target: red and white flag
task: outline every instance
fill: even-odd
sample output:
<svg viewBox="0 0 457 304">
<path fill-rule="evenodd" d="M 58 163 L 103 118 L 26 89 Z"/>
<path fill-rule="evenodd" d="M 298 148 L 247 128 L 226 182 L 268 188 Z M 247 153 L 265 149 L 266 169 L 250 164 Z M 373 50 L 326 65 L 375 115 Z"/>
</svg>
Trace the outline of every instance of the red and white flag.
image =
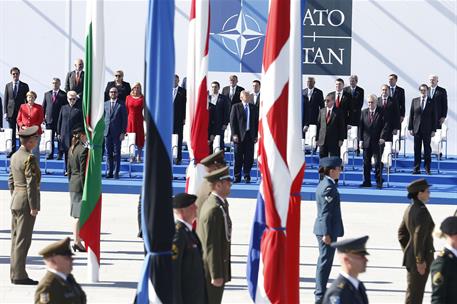
<svg viewBox="0 0 457 304">
<path fill-rule="evenodd" d="M 259 164 L 262 177 L 254 220 L 248 257 L 248 285 L 253 301 L 257 303 L 299 303 L 299 261 L 300 193 L 304 172 L 304 155 L 301 149 L 301 88 L 302 80 L 300 8 L 301 1 L 293 0 L 271 0 L 268 19 L 263 58 L 262 92 L 260 110 L 259 133 Z"/>
<path fill-rule="evenodd" d="M 187 95 L 185 136 L 189 153 L 190 163 L 186 175 L 186 192 L 195 194 L 206 173 L 203 165 L 198 163 L 209 154 L 208 141 L 208 126 L 209 120 L 207 82 L 210 16 L 210 9 L 209 0 L 192 0 L 191 7 L 188 38 L 187 78 L 186 83 Z"/>
</svg>

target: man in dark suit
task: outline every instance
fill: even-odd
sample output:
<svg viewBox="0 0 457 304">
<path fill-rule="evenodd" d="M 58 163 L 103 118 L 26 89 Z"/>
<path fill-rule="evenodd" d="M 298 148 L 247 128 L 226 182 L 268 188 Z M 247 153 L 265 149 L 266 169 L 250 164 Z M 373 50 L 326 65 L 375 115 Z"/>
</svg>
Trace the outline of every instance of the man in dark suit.
<svg viewBox="0 0 457 304">
<path fill-rule="evenodd" d="M 398 76 L 395 74 L 391 74 L 388 79 L 389 85 L 389 95 L 392 99 L 392 101 L 398 105 L 399 109 L 400 119 L 400 123 L 402 123 L 404 119 L 405 115 L 405 93 L 404 89 L 398 86 L 397 85 Z"/>
<path fill-rule="evenodd" d="M 220 84 L 216 81 L 211 82 L 211 93 L 208 97 L 209 123 L 208 127 L 209 145 L 209 149 L 210 153 L 213 153 L 213 142 L 216 135 L 220 135 L 220 144 L 219 148 L 223 150 L 225 149 L 224 136 L 225 131 L 230 121 L 230 101 L 223 94 L 219 94 Z"/>
<path fill-rule="evenodd" d="M 446 89 L 442 88 L 443 87 L 438 86 L 438 76 L 434 75 L 429 76 L 430 88 L 430 92 L 429 96 L 432 100 L 435 107 L 436 121 L 436 128 L 441 130 L 441 126 L 445 120 L 447 116 L 448 105 L 447 94 Z"/>
<path fill-rule="evenodd" d="M 323 92 L 319 89 L 315 87 L 315 77 L 308 77 L 307 82 L 307 88 L 304 89 L 302 93 L 302 104 L 303 102 L 302 111 L 302 119 L 303 139 L 310 124 L 318 125 L 317 124 L 320 109 L 324 108 L 324 101 Z"/>
<path fill-rule="evenodd" d="M 118 179 L 119 177 L 121 154 L 121 143 L 125 136 L 127 124 L 127 111 L 124 103 L 117 98 L 117 88 L 111 88 L 109 92 L 111 100 L 105 101 L 104 108 L 105 130 L 104 132 L 106 149 L 108 161 L 108 171 L 107 178 L 113 178 Z"/>
<path fill-rule="evenodd" d="M 202 256 L 202 247 L 199 238 L 192 228 L 192 224 L 196 218 L 197 212 L 196 200 L 197 196 L 185 193 L 180 193 L 175 196 L 172 201 L 176 222 L 176 231 L 174 236 L 172 249 L 173 291 L 174 297 L 172 302 L 177 304 L 192 303 L 207 303 L 206 284 Z"/>
<path fill-rule="evenodd" d="M 333 282 L 330 287 L 326 292 L 324 299 L 323 304 L 332 304 L 336 303 L 345 304 L 368 304 L 368 298 L 366 293 L 366 289 L 363 283 L 358 279 L 358 275 L 366 271 L 366 266 L 368 261 L 366 257 L 369 254 L 366 249 L 366 243 L 368 239 L 368 236 L 364 236 L 356 239 L 348 239 L 330 244 L 332 248 L 336 248 L 341 262 L 341 270 L 339 276 Z"/>
<path fill-rule="evenodd" d="M 186 90 L 178 86 L 179 82 L 179 76 L 175 74 L 175 80 L 173 90 L 173 122 L 173 133 L 178 135 L 178 145 L 177 150 L 178 148 L 177 155 L 176 164 L 180 164 L 182 160 L 182 153 L 183 131 L 185 122 L 186 114 Z"/>
<path fill-rule="evenodd" d="M 8 121 L 9 126 L 12 130 L 12 152 L 7 155 L 8 159 L 16 150 L 16 142 L 17 118 L 20 105 L 26 102 L 26 94 L 29 90 L 29 85 L 19 80 L 20 75 L 20 71 L 18 67 L 14 67 L 9 71 L 12 77 L 12 81 L 5 86 L 3 111 L 4 118 Z"/>
<path fill-rule="evenodd" d="M 84 64 L 82 59 L 76 59 L 74 64 L 75 68 L 75 70 L 68 72 L 65 82 L 65 90 L 68 94 L 69 91 L 75 91 L 77 94 L 78 101 L 76 105 L 80 108 L 82 108 L 82 98 L 84 82 L 84 74 L 83 67 L 84 69 Z"/>
<path fill-rule="evenodd" d="M 427 174 L 430 175 L 431 159 L 431 139 L 434 135 L 436 130 L 436 122 L 435 107 L 432 101 L 428 96 L 428 85 L 423 84 L 419 87 L 420 97 L 414 98 L 411 104 L 408 128 L 410 135 L 414 136 L 414 169 L 413 174 L 420 174 L 420 168 L 422 143 L 424 147 L 424 166 Z"/>
<path fill-rule="evenodd" d="M 377 187 L 382 189 L 382 169 L 381 158 L 383 149 L 386 139 L 391 133 L 391 128 L 389 122 L 384 119 L 382 108 L 377 106 L 377 96 L 373 94 L 368 97 L 368 107 L 362 111 L 360 121 L 358 132 L 359 144 L 362 149 L 363 147 L 363 157 L 364 161 L 363 165 L 364 171 L 364 180 L 361 187 L 371 187 L 371 171 L 372 167 L 371 162 L 373 155 L 375 159 L 375 172 Z"/>
<path fill-rule="evenodd" d="M 258 138 L 258 124 L 259 116 L 257 107 L 250 103 L 250 95 L 248 91 L 242 91 L 240 97 L 242 102 L 232 106 L 230 117 L 230 123 L 232 138 L 235 145 L 235 153 L 234 182 L 238 184 L 241 180 L 241 170 L 243 166 L 244 181 L 249 184 L 251 179 L 250 174 L 254 157 L 254 146 Z"/>
<path fill-rule="evenodd" d="M 107 83 L 105 90 L 105 100 L 109 100 L 109 92 L 110 88 L 115 87 L 117 88 L 118 92 L 118 98 L 123 101 L 125 102 L 128 95 L 130 95 L 131 91 L 131 87 L 129 83 L 123 80 L 124 74 L 122 70 L 118 70 L 116 71 L 115 72 L 115 77 L 114 81 L 111 81 Z"/>
<path fill-rule="evenodd" d="M 420 179 L 412 182 L 407 186 L 408 198 L 411 199 L 411 203 L 406 209 L 398 231 L 398 239 L 403 252 L 403 266 L 405 266 L 407 271 L 407 286 L 405 304 L 411 304 L 422 303 L 424 291 L 430 269 L 431 264 L 434 258 L 433 231 L 435 226 L 432 218 L 426 206 L 430 197 L 429 185 L 425 179 Z"/>
<path fill-rule="evenodd" d="M 342 112 L 344 121 L 347 128 L 345 129 L 349 129 L 351 125 L 351 114 L 353 106 L 352 105 L 352 96 L 344 90 L 344 83 L 343 79 L 339 78 L 335 80 L 335 86 L 336 90 L 330 93 L 334 96 L 335 106 L 338 109 Z M 347 131 L 346 131 L 344 139 L 347 135 Z"/>
<path fill-rule="evenodd" d="M 358 81 L 358 75 L 351 75 L 349 78 L 350 85 L 344 88 L 344 91 L 351 96 L 351 110 L 349 116 L 350 125 L 354 126 L 358 126 L 361 116 L 361 110 L 363 106 L 364 102 L 364 89 L 358 86 L 357 87 Z"/>
<path fill-rule="evenodd" d="M 385 84 L 381 87 L 381 94 L 378 100 L 378 107 L 382 108 L 385 122 L 389 123 L 392 131 L 390 134 L 385 134 L 385 140 L 392 142 L 393 140 L 393 135 L 396 135 L 399 131 L 401 127 L 400 119 L 400 115 L 398 103 L 394 102 L 392 98 L 389 95 L 389 86 Z"/>
<path fill-rule="evenodd" d="M 225 95 L 230 101 L 232 106 L 237 103 L 241 103 L 240 95 L 241 91 L 245 90 L 244 89 L 243 87 L 237 85 L 238 81 L 238 79 L 236 75 L 230 75 L 229 78 L 230 85 L 223 88 L 222 93 L 222 95 Z"/>
<path fill-rule="evenodd" d="M 337 241 L 337 238 L 344 236 L 344 230 L 341 213 L 341 207 L 340 196 L 337 187 L 336 182 L 339 178 L 341 171 L 342 160 L 338 157 L 333 156 L 320 159 L 319 167 L 324 176 L 317 186 L 316 191 L 317 216 L 314 224 L 313 231 L 317 240 L 319 248 L 319 255 L 316 267 L 316 276 L 315 303 L 321 303 L 325 294 L 326 288 L 334 257 L 335 249 L 330 246 L 331 243 Z"/>
<path fill-rule="evenodd" d="M 320 110 L 317 122 L 317 127 L 316 142 L 319 148 L 319 154 L 321 158 L 329 156 L 340 156 L 340 148 L 346 136 L 346 128 L 341 110 L 334 107 L 334 95 L 328 94 L 325 101 L 326 107 Z"/>
<path fill-rule="evenodd" d="M 261 82 L 258 80 L 253 80 L 252 85 L 253 89 L 252 96 L 252 101 L 255 106 L 259 109 L 260 107 L 260 96 Z"/>
<path fill-rule="evenodd" d="M 57 129 L 57 125 L 60 112 L 62 106 L 66 104 L 67 100 L 66 93 L 62 90 L 60 88 L 61 83 L 59 78 L 53 78 L 52 83 L 52 89 L 44 94 L 43 104 L 43 110 L 45 114 L 45 118 L 46 128 L 52 130 L 51 137 L 51 153 L 47 157 L 47 159 L 53 159 L 54 151 L 54 142 L 56 135 Z M 63 152 L 60 146 L 60 142 L 58 140 L 58 159 L 61 159 Z"/>
</svg>

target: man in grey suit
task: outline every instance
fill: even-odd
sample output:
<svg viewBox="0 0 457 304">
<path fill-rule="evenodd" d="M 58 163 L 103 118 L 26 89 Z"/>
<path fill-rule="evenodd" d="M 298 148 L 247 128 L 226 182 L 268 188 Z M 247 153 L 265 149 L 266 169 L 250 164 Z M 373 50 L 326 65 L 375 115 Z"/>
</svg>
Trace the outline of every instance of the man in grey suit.
<svg viewBox="0 0 457 304">
<path fill-rule="evenodd" d="M 344 112 L 334 106 L 334 95 L 328 94 L 325 101 L 326 107 L 320 110 L 317 122 L 317 132 L 316 136 L 317 144 L 319 147 L 319 154 L 321 158 L 329 156 L 340 156 L 340 149 L 346 136 L 346 126 L 344 120 Z"/>
<path fill-rule="evenodd" d="M 422 143 L 424 147 L 424 163 L 426 174 L 430 175 L 431 157 L 431 138 L 435 135 L 436 127 L 436 120 L 435 107 L 432 101 L 428 96 L 428 85 L 423 84 L 419 87 L 420 97 L 414 98 L 411 104 L 408 129 L 411 135 L 414 136 L 414 169 L 413 174 L 420 174 L 420 168 Z"/>
<path fill-rule="evenodd" d="M 9 126 L 12 130 L 12 150 L 7 157 L 9 158 L 16 150 L 16 136 L 17 124 L 16 122 L 18 114 L 19 109 L 21 104 L 25 103 L 26 98 L 26 94 L 29 90 L 29 85 L 19 80 L 20 75 L 20 71 L 18 67 L 14 67 L 9 71 L 12 77 L 12 81 L 5 86 L 4 99 L 4 117 L 8 122 Z"/>
<path fill-rule="evenodd" d="M 127 125 L 127 113 L 125 105 L 122 101 L 118 100 L 118 90 L 114 87 L 109 90 L 110 100 L 105 101 L 104 108 L 105 130 L 104 132 L 106 149 L 108 161 L 108 173 L 106 177 L 118 179 L 119 177 L 121 152 L 121 143 L 125 136 Z"/>
<path fill-rule="evenodd" d="M 75 70 L 69 72 L 66 77 L 65 84 L 65 90 L 68 94 L 68 91 L 76 91 L 78 100 L 77 104 L 80 109 L 82 106 L 82 98 L 84 82 L 84 74 L 83 67 L 84 69 L 84 64 L 82 59 L 76 59 L 74 64 L 75 68 Z"/>
<path fill-rule="evenodd" d="M 447 90 L 442 87 L 438 86 L 438 75 L 432 75 L 429 77 L 430 87 L 429 92 L 429 96 L 433 101 L 435 107 L 436 121 L 436 129 L 440 129 L 445 120 L 447 116 L 448 107 Z"/>
</svg>

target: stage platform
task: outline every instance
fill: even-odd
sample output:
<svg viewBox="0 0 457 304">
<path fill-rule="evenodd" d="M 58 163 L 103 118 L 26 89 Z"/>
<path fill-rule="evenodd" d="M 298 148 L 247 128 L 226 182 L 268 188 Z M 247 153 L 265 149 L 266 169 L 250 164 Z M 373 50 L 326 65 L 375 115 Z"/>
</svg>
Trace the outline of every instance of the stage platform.
<svg viewBox="0 0 457 304">
<path fill-rule="evenodd" d="M 388 178 L 386 170 L 382 173 L 385 181 L 383 189 L 376 189 L 373 176 L 373 188 L 359 188 L 363 178 L 362 157 L 358 156 L 350 159 L 341 176 L 339 184 L 339 189 L 343 201 L 354 202 L 373 202 L 408 203 L 406 185 L 415 179 L 425 177 L 432 185 L 431 189 L 432 193 L 430 204 L 457 204 L 457 156 L 450 156 L 441 160 L 439 165 L 440 169 L 438 173 L 438 163 L 436 159 L 432 159 L 432 175 L 412 175 L 413 161 L 412 154 L 405 157 L 401 156 L 396 160 L 396 169 L 392 167 Z M 131 163 L 122 161 L 120 179 L 116 180 L 103 178 L 103 193 L 139 194 L 142 186 L 143 164 Z M 68 190 L 68 182 L 63 169 L 63 161 L 51 160 L 46 162 L 42 157 L 40 163 L 43 175 L 41 189 L 43 191 L 60 191 L 64 192 Z M 306 155 L 306 169 L 301 191 L 303 200 L 315 200 L 315 189 L 318 182 L 318 175 L 317 170 L 318 160 L 317 156 Z M 232 185 L 231 197 L 242 198 L 256 198 L 258 191 L 260 174 L 255 163 L 251 173 L 252 180 L 250 184 L 241 183 Z M 188 163 L 188 154 L 184 150 L 182 165 L 173 165 L 173 187 L 175 194 L 184 191 L 185 183 L 185 173 Z M 5 157 L 3 154 L 0 158 L 0 189 L 7 189 L 8 174 L 5 167 Z M 226 159 L 232 164 L 231 171 L 233 175 L 233 158 L 231 153 L 226 153 Z M 104 162 L 103 170 L 107 169 Z"/>
</svg>

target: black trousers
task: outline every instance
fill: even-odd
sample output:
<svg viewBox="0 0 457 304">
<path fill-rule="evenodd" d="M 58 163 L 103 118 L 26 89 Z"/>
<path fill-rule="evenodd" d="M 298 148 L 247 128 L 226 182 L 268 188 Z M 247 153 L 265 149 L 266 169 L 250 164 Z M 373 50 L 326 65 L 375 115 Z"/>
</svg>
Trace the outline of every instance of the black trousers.
<svg viewBox="0 0 457 304">
<path fill-rule="evenodd" d="M 108 162 L 108 175 L 112 175 L 114 171 L 114 174 L 119 175 L 121 159 L 121 143 L 119 135 L 117 136 L 113 136 L 109 133 L 105 138 L 106 149 Z"/>
<path fill-rule="evenodd" d="M 382 167 L 381 158 L 384 145 L 381 146 L 377 143 L 375 143 L 366 148 L 363 149 L 363 156 L 364 164 L 363 162 L 364 176 L 364 183 L 371 183 L 371 176 L 372 164 L 371 160 L 374 155 L 375 162 L 375 173 L 376 181 L 378 184 L 382 182 Z"/>
<path fill-rule="evenodd" d="M 16 119 L 17 121 L 17 116 L 16 114 L 16 118 L 12 117 L 7 119 L 9 126 L 12 130 L 12 152 L 15 152 L 16 150 L 17 145 L 16 144 L 16 138 L 17 124 Z"/>
<path fill-rule="evenodd" d="M 249 130 L 247 131 L 244 138 L 242 142 L 236 143 L 234 147 L 235 160 L 234 173 L 235 179 L 241 179 L 241 170 L 243 167 L 243 173 L 244 177 L 250 177 L 250 174 L 253 163 L 254 157 L 254 142 Z"/>
<path fill-rule="evenodd" d="M 63 152 L 61 146 L 60 141 L 56 139 L 56 129 L 52 125 L 46 124 L 46 129 L 51 130 L 52 130 L 51 135 L 51 150 L 50 155 L 54 155 L 55 147 L 55 141 L 57 141 L 57 150 L 60 155 Z"/>
<path fill-rule="evenodd" d="M 218 134 L 211 134 L 215 136 L 220 135 L 220 142 L 219 149 L 223 151 L 225 151 L 225 147 L 224 136 L 225 130 L 221 130 Z M 213 145 L 213 141 L 209 140 L 209 154 L 215 153 L 214 152 Z"/>
<path fill-rule="evenodd" d="M 338 145 L 339 144 L 334 145 L 330 145 L 326 143 L 325 145 L 319 146 L 319 157 L 322 158 L 332 156 L 336 156 L 341 157 L 340 148 Z"/>
<path fill-rule="evenodd" d="M 430 170 L 431 162 L 431 134 L 427 132 L 427 133 L 419 131 L 418 133 L 414 135 L 414 167 L 415 171 L 420 169 L 421 157 L 422 143 L 424 147 L 424 166 L 426 170 Z"/>
<path fill-rule="evenodd" d="M 183 129 L 180 129 L 173 133 L 178 135 L 177 152 L 177 158 L 176 160 L 180 162 L 182 161 L 182 153 L 183 135 Z"/>
</svg>

